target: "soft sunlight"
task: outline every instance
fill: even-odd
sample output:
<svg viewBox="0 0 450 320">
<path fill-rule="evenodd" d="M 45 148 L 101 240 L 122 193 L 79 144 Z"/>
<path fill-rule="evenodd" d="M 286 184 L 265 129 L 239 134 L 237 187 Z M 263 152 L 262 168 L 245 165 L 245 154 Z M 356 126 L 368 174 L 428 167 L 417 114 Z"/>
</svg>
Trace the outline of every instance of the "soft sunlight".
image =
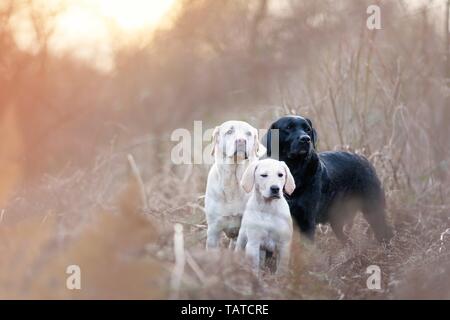
<svg viewBox="0 0 450 320">
<path fill-rule="evenodd" d="M 112 51 L 115 47 L 131 41 L 140 41 L 142 35 L 150 35 L 153 30 L 168 21 L 167 16 L 177 0 L 51 0 L 45 0 L 42 7 L 52 8 L 57 7 L 62 8 L 55 20 L 55 27 L 49 43 L 51 50 L 61 53 L 69 52 L 79 58 L 93 62 L 99 68 L 108 71 L 113 67 L 112 56 Z M 31 26 L 25 16 L 17 19 L 16 28 L 16 39 L 20 47 L 33 50 L 35 44 L 34 33 L 30 31 Z"/>
<path fill-rule="evenodd" d="M 126 31 L 131 31 L 148 27 L 153 27 L 160 23 L 171 7 L 176 0 L 96 0 L 98 3 L 96 7 L 100 15 L 113 20 L 121 28 Z"/>
</svg>

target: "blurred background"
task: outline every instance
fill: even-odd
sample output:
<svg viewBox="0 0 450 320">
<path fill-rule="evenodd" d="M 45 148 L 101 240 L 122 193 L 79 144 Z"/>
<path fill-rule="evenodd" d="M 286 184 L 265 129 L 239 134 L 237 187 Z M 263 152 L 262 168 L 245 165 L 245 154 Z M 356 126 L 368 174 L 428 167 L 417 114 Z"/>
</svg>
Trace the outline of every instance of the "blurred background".
<svg viewBox="0 0 450 320">
<path fill-rule="evenodd" d="M 172 224 L 180 221 L 186 226 L 187 247 L 202 260 L 205 225 L 202 209 L 207 166 L 175 166 L 170 162 L 171 132 L 177 128 L 193 129 L 193 120 L 202 120 L 204 130 L 231 118 L 248 121 L 258 128 L 267 128 L 274 119 L 287 113 L 310 117 L 319 133 L 319 150 L 345 149 L 365 154 L 374 163 L 387 191 L 390 220 L 400 230 L 394 246 L 387 254 L 376 245 L 360 241 L 358 249 L 341 248 L 327 229 L 318 244 L 320 254 L 301 262 L 295 278 L 305 280 L 287 293 L 268 293 L 265 282 L 251 282 L 251 290 L 241 290 L 216 278 L 212 285 L 196 271 L 180 297 L 353 298 L 450 297 L 449 266 L 450 212 L 448 175 L 450 144 L 450 86 L 449 1 L 283 0 L 218 1 L 196 0 L 0 0 L 0 235 L 1 241 L 0 297 L 76 297 L 138 298 L 169 297 L 169 290 L 142 288 L 119 282 L 113 289 L 104 284 L 117 277 L 117 273 L 99 276 L 101 268 L 120 264 L 129 276 L 128 283 L 158 275 L 158 289 L 167 283 L 174 257 L 171 250 Z M 128 153 L 135 157 L 146 192 L 144 212 L 162 234 L 156 238 L 139 238 L 139 222 L 123 231 L 122 238 L 137 237 L 125 250 L 144 249 L 143 259 L 127 264 L 108 250 L 116 246 L 116 228 L 125 228 L 120 220 L 97 225 L 93 235 L 84 231 L 103 212 L 133 212 L 122 197 L 129 185 Z M 60 288 L 60 258 L 91 262 L 92 287 L 78 294 Z M 384 266 L 385 290 L 380 293 L 365 291 L 364 265 L 378 263 Z M 367 9 L 372 3 L 381 6 L 381 30 L 367 29 Z M 365 239 L 363 232 L 367 227 L 362 220 L 356 227 L 356 239 Z M 102 264 L 93 263 L 86 251 L 95 257 L 110 254 Z M 38 272 L 44 277 L 32 282 L 30 272 Z M 100 245 L 92 249 L 90 236 Z M 436 266 L 430 276 L 430 265 Z M 406 280 L 411 276 L 417 283 Z"/>
</svg>

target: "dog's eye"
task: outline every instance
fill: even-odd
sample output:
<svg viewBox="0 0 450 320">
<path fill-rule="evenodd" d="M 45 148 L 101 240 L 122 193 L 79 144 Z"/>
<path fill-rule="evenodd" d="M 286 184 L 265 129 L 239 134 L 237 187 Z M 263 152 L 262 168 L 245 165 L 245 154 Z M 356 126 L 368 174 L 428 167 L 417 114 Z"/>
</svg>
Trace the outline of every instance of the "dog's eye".
<svg viewBox="0 0 450 320">
<path fill-rule="evenodd" d="M 278 177 L 282 178 L 280 177 L 283 177 L 283 175 L 284 174 L 280 173 L 279 172 Z"/>
<path fill-rule="evenodd" d="M 247 136 L 251 136 L 253 134 L 249 131 L 247 132 L 246 133 Z"/>
<path fill-rule="evenodd" d="M 307 126 L 305 130 L 307 133 L 311 132 L 311 129 L 308 127 Z"/>
<path fill-rule="evenodd" d="M 261 177 L 265 178 L 269 176 L 266 174 L 261 174 Z"/>
<path fill-rule="evenodd" d="M 232 131 L 234 130 L 230 129 L 225 133 L 228 135 L 232 134 L 234 132 Z"/>
<path fill-rule="evenodd" d="M 293 128 L 293 126 L 294 125 L 290 124 L 286 127 L 288 130 Z"/>
</svg>

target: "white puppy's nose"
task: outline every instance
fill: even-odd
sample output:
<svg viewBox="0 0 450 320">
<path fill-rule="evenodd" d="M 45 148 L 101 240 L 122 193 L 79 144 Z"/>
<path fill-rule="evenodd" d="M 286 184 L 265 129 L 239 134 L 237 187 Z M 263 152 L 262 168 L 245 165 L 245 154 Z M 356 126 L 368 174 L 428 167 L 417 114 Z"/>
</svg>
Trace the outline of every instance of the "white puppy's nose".
<svg viewBox="0 0 450 320">
<path fill-rule="evenodd" d="M 270 188 L 271 193 L 275 195 L 279 193 L 280 189 L 280 187 L 275 185 L 272 185 Z"/>
</svg>

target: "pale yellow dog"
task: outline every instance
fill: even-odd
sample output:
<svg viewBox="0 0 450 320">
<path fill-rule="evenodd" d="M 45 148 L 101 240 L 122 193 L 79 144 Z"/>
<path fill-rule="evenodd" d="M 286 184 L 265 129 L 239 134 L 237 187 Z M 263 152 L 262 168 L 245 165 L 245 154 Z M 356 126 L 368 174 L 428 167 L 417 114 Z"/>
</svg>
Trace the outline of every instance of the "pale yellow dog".
<svg viewBox="0 0 450 320">
<path fill-rule="evenodd" d="M 265 153 L 265 147 L 260 144 L 257 130 L 246 122 L 240 121 L 228 121 L 215 128 L 213 135 L 214 146 L 212 150 L 215 161 L 209 172 L 207 182 L 205 198 L 205 211 L 208 228 L 206 246 L 208 248 L 213 248 L 218 247 L 221 234 L 224 232 L 230 239 L 230 247 L 233 248 L 236 239 L 238 235 L 242 217 L 249 196 L 240 185 L 240 181 L 244 172 L 250 164 L 258 160 L 259 156 Z"/>
</svg>

